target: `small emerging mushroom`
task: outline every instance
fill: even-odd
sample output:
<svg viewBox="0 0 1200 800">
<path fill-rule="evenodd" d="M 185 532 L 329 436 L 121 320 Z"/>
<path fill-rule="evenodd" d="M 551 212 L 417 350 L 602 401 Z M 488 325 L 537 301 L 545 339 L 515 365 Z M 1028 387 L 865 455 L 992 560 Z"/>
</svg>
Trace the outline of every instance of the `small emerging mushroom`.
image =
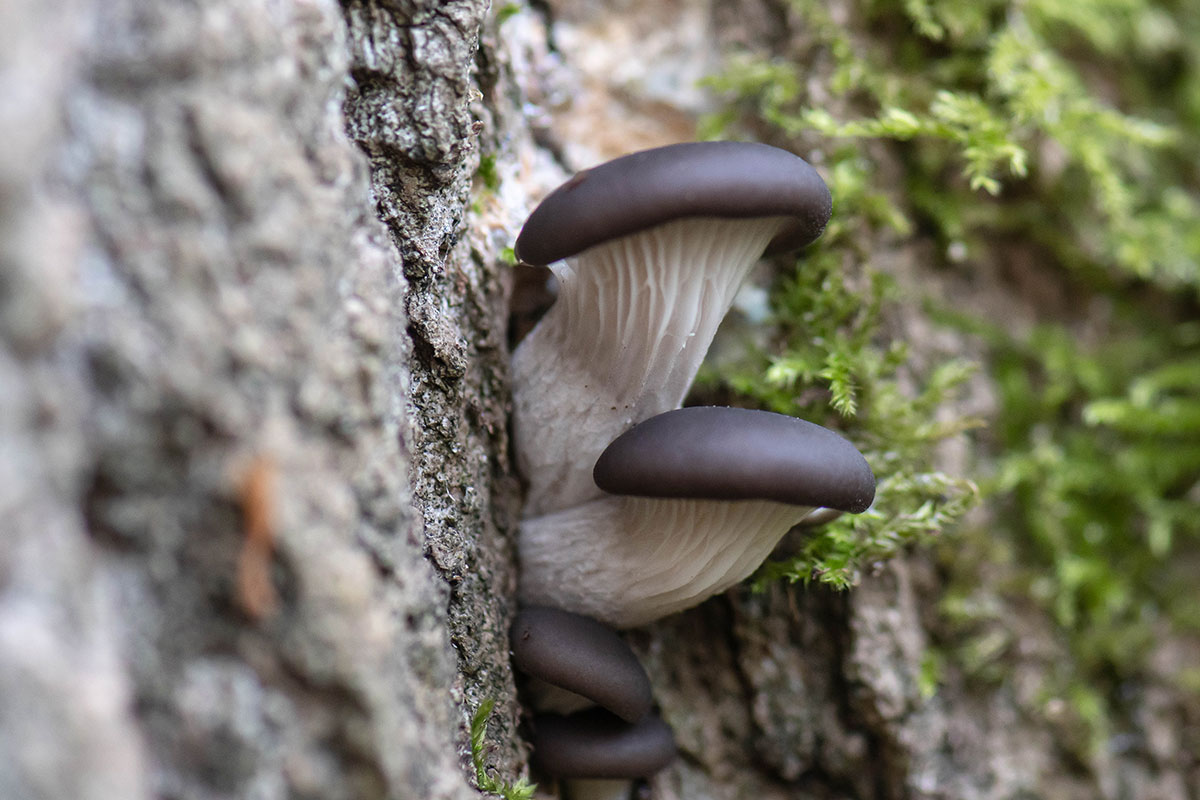
<svg viewBox="0 0 1200 800">
<path fill-rule="evenodd" d="M 771 412 L 735 408 L 697 407 L 666 412 L 640 423 L 613 441 L 594 464 L 594 483 L 609 496 L 522 522 L 519 536 L 520 596 L 523 603 L 555 606 L 592 617 L 616 628 L 635 627 L 694 605 L 744 579 L 764 560 L 782 536 L 819 507 L 856 513 L 867 509 L 874 497 L 875 479 L 864 458 L 850 442 L 825 427 Z"/>
<path fill-rule="evenodd" d="M 559 282 L 559 300 L 517 348 L 513 358 L 514 434 L 519 468 L 529 483 L 525 516 L 539 516 L 600 497 L 590 475 L 591 465 L 608 443 L 635 423 L 680 406 L 720 322 L 751 267 L 762 255 L 802 247 L 821 235 L 831 213 L 828 188 L 809 164 L 792 153 L 762 144 L 730 142 L 682 143 L 632 154 L 582 172 L 549 195 L 530 216 L 516 241 L 516 255 L 525 263 L 550 266 Z"/>
<path fill-rule="evenodd" d="M 638 722 L 649 713 L 653 701 L 649 679 L 630 647 L 613 631 L 590 617 L 553 608 L 535 606 L 521 609 L 509 631 L 514 663 L 518 669 L 542 684 L 536 704 L 540 710 L 574 711 L 591 704 L 598 704 L 627 722 Z M 546 685 L 571 694 L 569 698 L 554 697 Z"/>
<path fill-rule="evenodd" d="M 515 666 L 533 680 L 534 685 L 523 687 L 541 713 L 532 720 L 533 763 L 545 774 L 567 781 L 571 800 L 604 800 L 629 796 L 630 779 L 646 777 L 665 766 L 676 752 L 670 729 L 653 713 L 650 681 L 635 654 L 615 632 L 590 617 L 546 607 L 527 607 L 519 612 L 509 633 Z"/>
<path fill-rule="evenodd" d="M 626 779 L 648 777 L 670 763 L 677 753 L 672 730 L 657 716 L 649 715 L 637 723 L 625 722 L 601 708 L 594 708 L 569 715 L 539 714 L 532 721 L 532 762 L 543 772 L 562 778 L 575 779 L 581 778 Z"/>
</svg>

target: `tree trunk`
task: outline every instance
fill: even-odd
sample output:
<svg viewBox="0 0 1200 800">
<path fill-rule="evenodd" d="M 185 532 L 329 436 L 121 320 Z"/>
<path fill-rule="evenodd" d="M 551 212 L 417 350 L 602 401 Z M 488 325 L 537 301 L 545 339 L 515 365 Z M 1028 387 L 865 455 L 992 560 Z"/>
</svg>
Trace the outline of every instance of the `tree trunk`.
<svg viewBox="0 0 1200 800">
<path fill-rule="evenodd" d="M 486 2 L 427 5 L 245 2 L 80 2 L 7 4 L 4 16 L 3 284 L 4 342 L 0 364 L 4 535 L 0 547 L 0 795 L 6 798 L 267 797 L 471 797 L 465 719 L 482 698 L 498 699 L 495 764 L 513 770 L 519 741 L 506 727 L 516 714 L 504 635 L 514 577 L 508 533 L 517 497 L 505 455 L 505 308 L 498 264 L 473 251 L 462 230 L 477 149 L 470 110 L 471 66 Z"/>
<path fill-rule="evenodd" d="M 772 4 L 558 2 L 489 8 L 486 0 L 270 0 L 144 3 L 139 0 L 11 0 L 0 14 L 0 464 L 0 798 L 463 798 L 477 796 L 467 728 L 477 707 L 496 700 L 482 756 L 489 774 L 513 781 L 526 767 L 506 631 L 516 605 L 513 535 L 521 500 L 507 441 L 510 275 L 503 256 L 530 207 L 574 169 L 637 148 L 690 138 L 708 99 L 694 87 L 723 46 L 780 35 Z M 927 699 L 918 679 L 939 577 L 921 554 L 885 565 L 850 594 L 780 586 L 758 596 L 742 589 L 628 636 L 650 671 L 663 715 L 675 728 L 683 758 L 651 784 L 657 798 L 975 798 L 1118 795 L 1119 774 L 1138 774 L 1126 796 L 1187 798 L 1186 773 L 1162 765 L 1185 746 L 1171 724 L 1146 723 L 1167 739 L 1160 760 L 1113 760 L 1106 776 L 1045 777 L 1072 768 L 1052 729 L 1021 713 L 1022 698 L 952 685 Z M 892 249 L 898 273 L 918 280 L 917 254 Z"/>
</svg>

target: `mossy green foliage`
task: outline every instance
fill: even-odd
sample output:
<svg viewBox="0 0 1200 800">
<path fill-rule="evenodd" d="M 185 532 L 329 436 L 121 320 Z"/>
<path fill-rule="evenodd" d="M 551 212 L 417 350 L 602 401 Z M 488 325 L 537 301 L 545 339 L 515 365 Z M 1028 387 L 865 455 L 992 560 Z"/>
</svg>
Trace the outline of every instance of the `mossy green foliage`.
<svg viewBox="0 0 1200 800">
<path fill-rule="evenodd" d="M 537 785 L 522 777 L 515 782 L 507 782 L 497 779 L 489 772 L 484 759 L 485 738 L 487 723 L 495 707 L 495 702 L 492 698 L 482 701 L 472 717 L 470 729 L 471 757 L 476 776 L 477 785 L 480 791 L 497 796 L 506 800 L 532 800 Z"/>
<path fill-rule="evenodd" d="M 978 477 L 988 505 L 988 530 L 960 532 L 944 611 L 961 628 L 1035 604 L 1068 643 L 1074 660 L 1048 677 L 1047 694 L 1070 705 L 1086 731 L 1086 748 L 1101 746 L 1121 681 L 1136 677 L 1155 637 L 1200 631 L 1200 609 L 1192 578 L 1200 560 L 1200 251 L 1200 5 L 1179 0 L 856 0 L 838 5 L 840 21 L 818 0 L 787 2 L 799 38 L 791 53 L 737 57 L 711 85 L 730 100 L 725 113 L 708 121 L 708 133 L 742 130 L 819 144 L 835 201 L 835 223 L 806 266 L 775 294 L 785 340 L 769 369 L 733 376 L 729 382 L 759 402 L 818 420 L 850 415 L 846 429 L 881 472 L 880 519 L 840 521 L 808 547 L 805 560 L 766 573 L 800 577 L 806 569 L 850 579 L 868 556 L 910 538 L 903 503 L 929 499 L 934 531 L 962 510 L 962 497 L 944 489 L 908 497 L 892 488 L 941 481 L 961 490 L 962 482 L 928 472 L 930 445 L 967 421 L 942 422 L 938 409 L 965 368 L 956 363 L 934 369 L 917 393 L 898 391 L 900 356 L 881 343 L 871 319 L 888 313 L 888 289 L 877 276 L 855 291 L 838 288 L 837 270 L 869 263 L 860 242 L 920 240 L 939 256 L 940 268 L 968 271 L 1006 247 L 1023 254 L 1071 299 L 1069 308 L 1045 312 L 1033 331 L 934 310 L 936 318 L 973 338 L 1000 399 L 1000 411 L 978 438 L 996 459 Z M 995 677 L 1012 640 L 985 624 L 953 654 L 972 674 Z M 962 563 L 964 551 L 1004 559 L 1001 586 L 978 564 Z M 808 105 L 810 69 L 820 76 L 836 112 Z M 929 661 L 928 680 L 935 683 L 945 662 Z"/>
<path fill-rule="evenodd" d="M 1082 348 L 1061 328 L 1045 325 L 1019 344 L 997 336 L 992 370 L 1002 394 L 1004 413 L 993 431 L 1006 454 L 990 484 L 991 493 L 1018 519 L 1023 539 L 1034 548 L 1023 557 L 1048 571 L 1030 579 L 1029 594 L 1045 601 L 1060 624 L 1076 632 L 1080 655 L 1091 665 L 1132 665 L 1148 646 L 1152 629 L 1143 623 L 1146 614 L 1167 613 L 1177 622 L 1200 632 L 1200 609 L 1195 602 L 1193 569 L 1179 560 L 1200 541 L 1197 488 L 1200 471 L 1200 324 L 1181 323 L 1163 329 L 1143 328 L 1131 319 L 1099 348 Z M 1171 355 L 1190 348 L 1192 355 Z"/>
<path fill-rule="evenodd" d="M 773 295 L 773 316 L 778 335 L 772 354 L 756 353 L 744 367 L 719 377 L 735 390 L 769 409 L 841 429 L 862 450 L 877 478 L 876 501 L 866 513 L 841 517 L 805 539 L 799 554 L 789 560 L 765 564 L 757 578 L 759 585 L 778 578 L 806 582 L 813 580 L 843 588 L 856 583 L 862 570 L 878 560 L 890 557 L 911 541 L 937 533 L 968 510 L 977 492 L 971 482 L 931 469 L 933 445 L 975 424 L 969 419 L 943 419 L 938 410 L 974 369 L 964 360 L 948 360 L 921 377 L 923 388 L 913 394 L 902 387 L 916 377 L 908 366 L 907 348 L 900 342 L 889 342 L 880 330 L 882 309 L 896 289 L 893 282 L 881 273 L 871 273 L 862 289 L 854 290 L 843 281 L 842 256 L 850 245 L 857 221 L 831 223 L 820 245 L 809 249 L 792 274 L 782 280 Z"/>
<path fill-rule="evenodd" d="M 1003 414 L 988 428 L 1001 455 L 996 470 L 983 484 L 998 523 L 971 533 L 976 551 L 995 562 L 986 566 L 957 563 L 962 553 L 947 554 L 953 573 L 942 609 L 963 635 L 954 646 L 967 673 L 986 681 L 1003 681 L 1005 656 L 1019 644 L 1000 607 L 987 601 L 996 592 L 1015 609 L 1034 602 L 1069 642 L 1072 660 L 1047 666 L 1045 702 L 1066 700 L 1080 730 L 1073 745 L 1083 756 L 1099 751 L 1116 725 L 1109 712 L 1119 712 L 1118 688 L 1137 678 L 1160 636 L 1200 634 L 1195 576 L 1200 557 L 1200 425 L 1200 324 L 1184 322 L 1151 328 L 1140 312 L 1126 308 L 1100 344 L 1083 347 L 1063 327 L 1045 323 L 1020 341 L 975 320 L 950 319 L 991 344 L 990 370 L 1000 394 Z M 990 585 L 979 582 L 978 573 L 989 568 L 1003 579 Z M 1184 674 L 1175 680 L 1180 690 L 1196 692 Z"/>
<path fill-rule="evenodd" d="M 826 110 L 805 105 L 801 96 L 807 71 L 797 64 L 751 56 L 737 61 L 712 85 L 743 100 L 750 99 L 763 120 L 789 135 L 816 132 L 843 140 L 885 139 L 910 143 L 908 193 L 922 222 L 935 224 L 943 240 L 977 248 L 998 230 L 1020 229 L 1069 266 L 1108 269 L 1150 280 L 1168 288 L 1200 292 L 1200 202 L 1196 190 L 1197 157 L 1200 153 L 1200 90 L 1193 83 L 1200 54 L 1200 7 L 1184 2 L 1150 3 L 1142 0 L 1033 0 L 1029 2 L 898 0 L 863 0 L 849 4 L 866 34 L 855 35 L 833 22 L 825 4 L 809 0 L 789 3 L 832 66 L 829 90 L 873 114 L 839 120 Z M 989 204 L 971 196 L 975 190 L 998 196 L 1006 180 L 1011 191 L 1005 203 Z M 746 108 L 733 106 L 726 121 Z"/>
<path fill-rule="evenodd" d="M 497 8 L 496 15 L 496 23 L 499 28 L 505 21 L 521 12 L 521 4 L 514 2 L 507 2 Z"/>
<path fill-rule="evenodd" d="M 499 188 L 500 181 L 496 163 L 496 155 L 488 153 L 481 156 L 478 168 L 475 175 L 481 180 L 486 191 L 492 193 L 496 192 Z"/>
</svg>

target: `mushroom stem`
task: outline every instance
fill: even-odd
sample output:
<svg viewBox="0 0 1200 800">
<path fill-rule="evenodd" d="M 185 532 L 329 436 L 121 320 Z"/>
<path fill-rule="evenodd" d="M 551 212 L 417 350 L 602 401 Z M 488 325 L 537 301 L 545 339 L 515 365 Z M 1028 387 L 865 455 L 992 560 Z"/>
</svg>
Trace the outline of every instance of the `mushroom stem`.
<svg viewBox="0 0 1200 800">
<path fill-rule="evenodd" d="M 563 609 L 590 616 L 617 629 L 637 626 L 692 606 L 744 579 L 762 562 L 786 532 L 804 519 L 813 508 L 761 500 L 732 501 L 633 497 L 604 497 L 588 503 L 522 522 L 519 537 L 521 601 L 530 604 L 554 604 Z"/>
<path fill-rule="evenodd" d="M 592 464 L 605 447 L 633 424 L 680 405 L 739 286 L 772 239 L 789 221 L 782 216 L 751 219 L 685 218 L 606 242 L 551 265 L 561 287 L 556 304 L 519 346 L 513 356 L 514 432 L 520 470 L 529 482 L 525 514 L 534 517 L 600 497 L 591 475 Z M 543 408 L 549 397 L 555 397 L 553 414 Z"/>
</svg>

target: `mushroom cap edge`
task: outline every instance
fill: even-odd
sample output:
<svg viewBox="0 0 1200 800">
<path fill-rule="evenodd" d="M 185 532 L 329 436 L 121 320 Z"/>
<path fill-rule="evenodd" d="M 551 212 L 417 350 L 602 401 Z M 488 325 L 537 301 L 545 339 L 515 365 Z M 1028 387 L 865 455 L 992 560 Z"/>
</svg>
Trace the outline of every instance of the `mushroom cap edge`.
<svg viewBox="0 0 1200 800">
<path fill-rule="evenodd" d="M 598 704 L 628 722 L 636 722 L 650 711 L 653 701 L 649 678 L 633 651 L 614 631 L 591 617 L 546 606 L 527 606 L 518 612 L 509 631 L 514 663 L 523 672 L 558 687 L 574 692 Z"/>
<path fill-rule="evenodd" d="M 648 777 L 668 765 L 678 754 L 671 728 L 656 715 L 649 715 L 637 723 L 627 723 L 599 707 L 568 715 L 538 714 L 532 721 L 532 761 L 542 771 L 560 778 L 615 778 L 628 779 Z"/>
<path fill-rule="evenodd" d="M 788 151 L 761 143 L 726 141 L 680 143 L 632 153 L 580 172 L 552 192 L 530 214 L 515 242 L 515 255 L 527 264 L 544 265 L 576 254 L 598 244 L 685 217 L 747 218 L 773 216 L 791 217 L 791 222 L 767 245 L 767 255 L 805 247 L 821 235 L 831 215 L 832 201 L 828 188 L 810 163 Z"/>
<path fill-rule="evenodd" d="M 761 410 L 724 407 L 691 407 L 669 411 L 636 424 L 612 442 L 600 455 L 592 472 L 597 487 L 611 494 L 650 497 L 726 500 L 770 500 L 788 504 L 830 508 L 856 513 L 866 510 L 874 499 L 875 479 L 869 465 L 854 445 L 834 431 L 804 420 Z"/>
</svg>

